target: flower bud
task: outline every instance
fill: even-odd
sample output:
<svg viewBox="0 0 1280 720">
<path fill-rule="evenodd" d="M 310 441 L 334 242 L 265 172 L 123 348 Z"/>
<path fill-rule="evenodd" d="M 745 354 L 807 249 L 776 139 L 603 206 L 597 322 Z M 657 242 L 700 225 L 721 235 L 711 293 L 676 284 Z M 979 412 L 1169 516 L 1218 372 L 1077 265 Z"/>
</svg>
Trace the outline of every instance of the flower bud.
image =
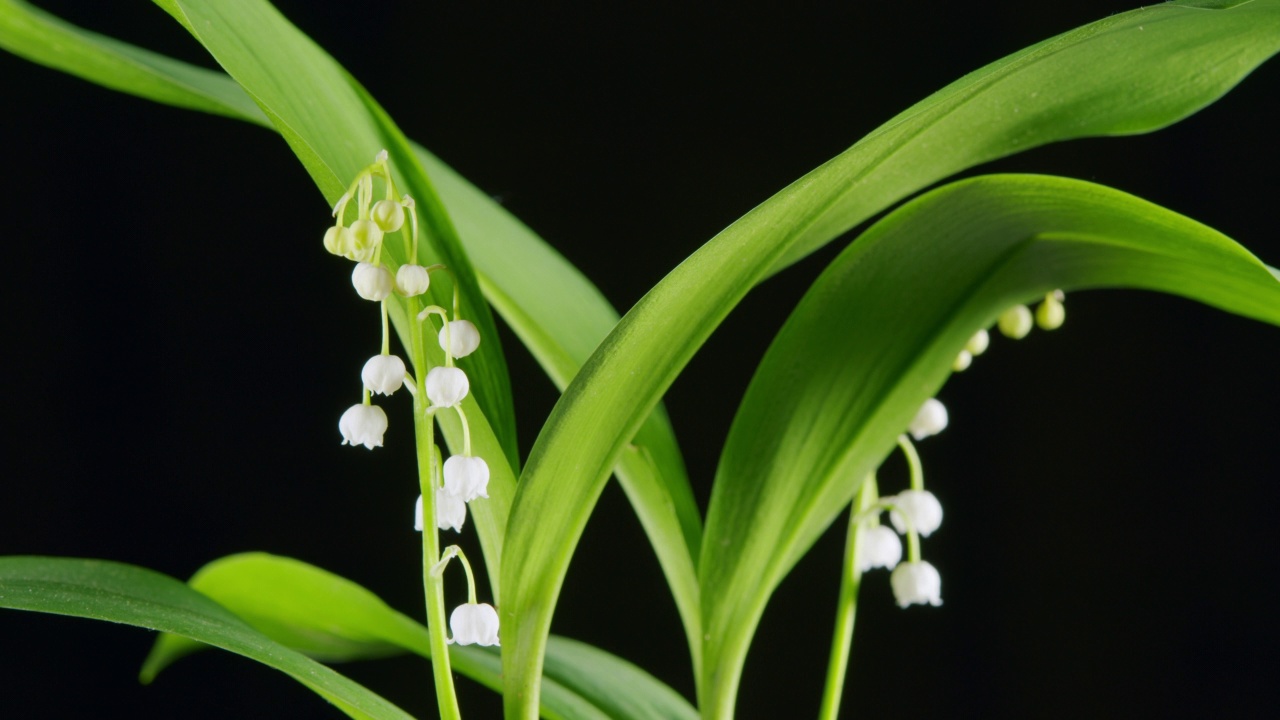
<svg viewBox="0 0 1280 720">
<path fill-rule="evenodd" d="M 467 603 L 457 607 L 451 614 L 449 624 L 453 636 L 447 642 L 462 645 L 477 644 L 483 646 L 499 646 L 499 618 L 495 609 L 487 603 Z"/>
<path fill-rule="evenodd" d="M 393 286 L 393 280 L 391 274 L 385 267 L 375 266 L 366 262 L 359 262 L 353 271 L 352 276 L 352 283 L 357 292 L 362 298 L 373 301 L 381 301 L 391 294 Z"/>
<path fill-rule="evenodd" d="M 340 433 L 343 437 L 343 444 L 362 445 L 369 449 L 383 446 L 383 437 L 388 425 L 387 417 L 385 413 L 380 407 L 373 405 L 356 404 L 344 412 L 340 419 L 339 426 Z"/>
<path fill-rule="evenodd" d="M 402 227 L 404 220 L 404 209 L 397 201 L 384 199 L 374 205 L 371 212 L 371 217 L 381 231 L 387 233 L 398 231 Z"/>
<path fill-rule="evenodd" d="M 406 373 L 406 367 L 404 363 L 397 355 L 377 355 L 370 358 L 365 364 L 362 370 L 361 377 L 365 388 L 374 393 L 386 395 L 390 395 L 402 387 Z"/>
<path fill-rule="evenodd" d="M 348 257 L 359 262 L 366 262 L 371 259 L 377 246 L 382 240 L 382 231 L 372 220 L 362 219 L 352 223 L 349 229 L 352 237 L 352 248 Z"/>
<path fill-rule="evenodd" d="M 924 403 L 908 426 L 908 431 L 914 440 L 920 440 L 939 433 L 947 427 L 949 418 L 945 406 L 935 398 L 929 398 Z"/>
<path fill-rule="evenodd" d="M 1035 315 L 1037 324 L 1042 330 L 1050 331 L 1060 328 L 1065 320 L 1065 309 L 1063 303 L 1064 295 L 1060 289 L 1046 295 L 1044 302 L 1037 309 Z"/>
<path fill-rule="evenodd" d="M 326 250 L 332 254 L 340 256 L 346 256 L 351 249 L 354 243 L 354 239 L 349 229 L 345 227 L 337 226 L 330 226 L 327 230 L 324 237 L 324 246 Z"/>
<path fill-rule="evenodd" d="M 398 268 L 395 278 L 395 288 L 398 293 L 408 298 L 426 293 L 430 284 L 429 272 L 424 267 L 414 264 L 405 264 Z"/>
<path fill-rule="evenodd" d="M 987 330 L 980 328 L 971 338 L 965 346 L 965 350 L 969 352 L 974 357 L 979 356 L 985 352 L 989 346 L 990 339 Z"/>
<path fill-rule="evenodd" d="M 858 540 L 857 559 L 857 568 L 859 572 L 865 572 L 878 567 L 892 569 L 900 562 L 902 554 L 902 545 L 897 535 L 887 527 L 882 525 L 878 525 L 874 527 L 864 528 Z"/>
<path fill-rule="evenodd" d="M 441 328 L 438 339 L 441 348 L 456 358 L 465 357 L 476 350 L 480 342 L 480 336 L 474 324 L 466 320 L 456 320 Z"/>
<path fill-rule="evenodd" d="M 426 391 L 428 398 L 433 405 L 443 407 L 452 407 L 460 403 L 467 396 L 469 389 L 469 381 L 464 371 L 455 367 L 434 367 L 428 373 L 425 380 Z"/>
<path fill-rule="evenodd" d="M 443 466 L 444 485 L 447 492 L 459 497 L 466 503 L 478 498 L 488 498 L 487 487 L 491 472 L 482 457 L 454 455 L 446 460 Z"/>
<path fill-rule="evenodd" d="M 895 496 L 882 498 L 883 502 L 893 505 L 895 509 L 890 511 L 889 518 L 895 529 L 904 535 L 908 530 L 907 522 L 903 519 L 903 513 L 919 535 L 926 537 L 939 528 L 943 517 L 943 510 L 937 498 L 929 491 L 906 490 Z"/>
<path fill-rule="evenodd" d="M 461 532 L 466 519 L 467 511 L 466 502 L 460 497 L 443 489 L 438 489 L 435 495 L 435 511 L 437 528 L 441 530 L 452 530 L 456 532 Z"/>
<path fill-rule="evenodd" d="M 1015 305 L 1001 314 L 998 320 L 998 328 L 1003 335 L 1012 339 L 1021 339 L 1028 335 L 1034 325 L 1031 312 L 1025 305 Z"/>
<path fill-rule="evenodd" d="M 890 582 L 896 600 L 899 606 L 904 608 L 912 604 L 927 604 L 938 607 L 943 603 L 940 597 L 941 579 L 937 569 L 926 561 L 900 563 L 892 572 Z"/>
<path fill-rule="evenodd" d="M 973 357 L 969 351 L 965 350 L 961 350 L 953 362 L 952 369 L 957 372 L 961 372 L 969 368 L 972 363 Z"/>
</svg>

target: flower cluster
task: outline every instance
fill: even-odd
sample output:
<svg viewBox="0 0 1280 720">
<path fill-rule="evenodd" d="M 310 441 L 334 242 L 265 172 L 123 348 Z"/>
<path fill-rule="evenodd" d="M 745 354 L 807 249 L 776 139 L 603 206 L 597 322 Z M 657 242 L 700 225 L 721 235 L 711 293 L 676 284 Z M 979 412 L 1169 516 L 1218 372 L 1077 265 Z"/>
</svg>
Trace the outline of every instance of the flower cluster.
<svg viewBox="0 0 1280 720">
<path fill-rule="evenodd" d="M 365 362 L 361 372 L 363 399 L 343 412 L 338 424 L 343 444 L 381 447 L 388 427 L 387 413 L 372 401 L 372 395 L 389 396 L 406 387 L 418 400 L 415 404 L 418 420 L 433 423 L 437 412 L 450 409 L 458 414 L 463 430 L 463 452 L 450 457 L 441 465 L 433 440 L 421 449 L 428 456 L 430 487 L 436 528 L 461 531 L 466 519 L 468 502 L 488 497 L 489 468 L 484 459 L 472 454 L 469 424 L 462 404 L 472 388 L 466 373 L 454 363 L 479 349 L 480 333 L 474 324 L 459 317 L 459 290 L 455 277 L 452 312 L 430 304 L 414 318 L 435 336 L 444 355 L 444 364 L 430 368 L 424 377 L 413 378 L 401 357 L 390 353 L 389 303 L 394 295 L 414 299 L 430 291 L 432 272 L 449 269 L 442 265 L 419 266 L 419 228 L 414 199 L 397 193 L 385 150 L 376 155 L 373 164 L 361 171 L 333 208 L 334 225 L 325 232 L 324 245 L 329 252 L 355 262 L 350 282 L 360 297 L 380 304 L 382 327 L 382 351 Z M 476 603 L 470 565 L 466 566 L 472 601 L 456 609 L 450 619 L 455 641 L 461 644 L 497 645 L 498 617 L 492 606 Z M 406 263 L 388 268 L 391 253 L 384 252 L 388 237 L 402 233 Z M 424 499 L 420 494 L 415 512 L 415 529 L 422 532 Z M 454 548 L 441 559 L 440 569 L 461 552 Z M 421 343 L 414 363 L 426 368 Z M 381 198 L 375 197 L 375 181 L 382 184 Z M 422 307 L 417 300 L 409 300 L 412 310 Z M 437 332 L 433 318 L 440 317 L 441 326 Z M 356 216 L 348 225 L 348 214 Z M 420 402 L 424 395 L 429 404 Z"/>
<path fill-rule="evenodd" d="M 908 461 L 911 473 L 911 488 L 895 495 L 880 498 L 857 518 L 859 525 L 856 553 L 856 568 L 859 573 L 882 567 L 891 570 L 890 584 L 899 606 L 906 607 L 912 604 L 941 605 L 941 578 L 934 565 L 920 559 L 919 537 L 927 537 L 940 527 L 943 515 L 942 506 L 934 494 L 924 489 L 921 462 L 912 442 L 905 434 L 899 437 L 898 443 Z M 940 401 L 932 398 L 924 403 L 908 427 L 908 433 L 917 440 L 939 433 L 946 427 L 948 419 L 946 408 Z M 898 534 L 908 538 L 908 559 L 902 563 L 903 549 Z M 887 510 L 893 530 L 880 524 L 879 515 Z M 871 492 L 875 492 L 874 479 L 867 479 L 872 485 Z"/>
</svg>

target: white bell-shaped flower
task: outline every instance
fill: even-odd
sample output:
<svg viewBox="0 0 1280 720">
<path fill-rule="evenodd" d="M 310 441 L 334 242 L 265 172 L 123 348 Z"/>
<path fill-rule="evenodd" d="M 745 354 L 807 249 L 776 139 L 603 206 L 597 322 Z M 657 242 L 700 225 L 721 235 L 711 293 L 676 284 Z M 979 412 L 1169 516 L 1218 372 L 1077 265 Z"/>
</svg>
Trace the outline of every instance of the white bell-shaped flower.
<svg viewBox="0 0 1280 720">
<path fill-rule="evenodd" d="M 342 415 L 339 422 L 339 430 L 343 437 L 343 444 L 362 445 L 370 449 L 383 446 L 383 436 L 388 426 L 387 416 L 381 408 L 375 405 L 356 404 L 350 407 Z"/>
<path fill-rule="evenodd" d="M 913 439 L 918 441 L 939 433 L 947 427 L 949 418 L 948 413 L 945 406 L 935 398 L 931 398 L 925 401 L 908 427 L 908 431 Z"/>
<path fill-rule="evenodd" d="M 926 490 L 906 490 L 895 496 L 883 498 L 883 502 L 893 505 L 897 508 L 890 511 L 889 518 L 897 532 L 905 534 L 908 530 L 908 526 L 902 515 L 905 514 L 911 525 L 921 536 L 926 537 L 939 528 L 943 518 L 942 506 L 934 494 Z"/>
<path fill-rule="evenodd" d="M 903 608 L 913 604 L 939 606 L 943 603 L 940 596 L 941 580 L 939 572 L 927 561 L 900 563 L 893 571 L 890 579 L 891 587 L 898 605 Z"/>
<path fill-rule="evenodd" d="M 443 407 L 452 407 L 458 404 L 465 398 L 469 391 L 469 381 L 464 371 L 459 368 L 438 366 L 429 371 L 425 380 L 426 391 L 428 398 L 433 405 Z"/>
<path fill-rule="evenodd" d="M 453 637 L 448 639 L 449 644 L 492 646 L 499 645 L 499 618 L 495 608 L 486 603 L 467 603 L 459 606 L 451 613 L 449 623 Z"/>
<path fill-rule="evenodd" d="M 359 262 L 352 273 L 352 283 L 357 292 L 362 298 L 372 301 L 381 301 L 390 295 L 394 286 L 393 278 L 390 273 L 385 267 L 373 265 L 367 262 Z"/>
<path fill-rule="evenodd" d="M 974 358 L 982 354 L 988 349 L 990 341 L 989 333 L 984 329 L 980 329 L 973 335 L 965 346 L 965 350 L 970 353 Z"/>
<path fill-rule="evenodd" d="M 371 356 L 362 369 L 361 377 L 364 385 L 370 392 L 386 395 L 390 395 L 402 387 L 406 373 L 406 367 L 403 361 L 396 355 L 379 355 Z"/>
<path fill-rule="evenodd" d="M 443 467 L 444 484 L 447 492 L 462 498 L 464 502 L 469 502 L 477 498 L 488 498 L 487 487 L 490 477 L 490 470 L 483 458 L 463 455 L 453 455 L 445 461 Z"/>
<path fill-rule="evenodd" d="M 446 489 L 439 489 L 435 495 L 435 511 L 437 528 L 441 530 L 452 530 L 456 532 L 461 532 L 467 516 L 466 502 L 460 497 L 450 492 Z"/>
<path fill-rule="evenodd" d="M 430 282 L 429 274 L 425 267 L 414 264 L 405 264 L 398 268 L 395 278 L 395 288 L 398 293 L 407 297 L 417 296 L 426 293 L 429 288 Z"/>
<path fill-rule="evenodd" d="M 857 568 L 859 572 L 866 572 L 874 568 L 881 567 L 892 569 L 900 562 L 902 554 L 902 544 L 897 535 L 888 527 L 880 525 L 863 529 L 858 541 L 857 558 Z"/>
<path fill-rule="evenodd" d="M 385 233 L 397 232 L 402 226 L 404 221 L 404 209 L 397 201 L 384 199 L 374 204 L 371 213 L 371 217 L 381 231 Z"/>
<path fill-rule="evenodd" d="M 466 320 L 456 320 L 441 329 L 438 339 L 441 348 L 456 358 L 464 357 L 475 351 L 480 343 L 480 336 L 478 330 L 474 324 Z"/>
<path fill-rule="evenodd" d="M 997 324 L 1000 331 L 1003 335 L 1012 339 L 1022 339 L 1029 334 L 1034 324 L 1031 311 L 1024 305 L 1015 305 L 1001 314 Z"/>
</svg>

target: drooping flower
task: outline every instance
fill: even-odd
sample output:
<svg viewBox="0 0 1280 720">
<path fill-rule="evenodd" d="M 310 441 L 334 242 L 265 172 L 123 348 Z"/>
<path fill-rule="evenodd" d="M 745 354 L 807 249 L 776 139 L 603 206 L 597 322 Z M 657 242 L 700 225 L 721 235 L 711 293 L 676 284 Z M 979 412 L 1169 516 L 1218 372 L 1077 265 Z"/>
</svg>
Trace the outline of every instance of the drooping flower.
<svg viewBox="0 0 1280 720">
<path fill-rule="evenodd" d="M 931 398 L 925 401 L 908 427 L 908 431 L 914 440 L 920 440 L 939 433 L 948 426 L 948 413 L 945 406 L 935 398 Z"/>
<path fill-rule="evenodd" d="M 451 614 L 449 623 L 453 637 L 448 639 L 448 643 L 463 645 L 477 644 L 483 646 L 499 646 L 499 618 L 495 609 L 487 603 L 468 603 L 458 606 Z"/>
<path fill-rule="evenodd" d="M 380 407 L 373 405 L 356 404 L 347 409 L 340 418 L 339 429 L 343 437 L 343 444 L 362 445 L 369 449 L 383 446 L 383 436 L 387 429 L 388 423 L 386 414 Z"/>
<path fill-rule="evenodd" d="M 429 288 L 430 280 L 428 271 L 422 266 L 414 264 L 405 264 L 398 268 L 395 278 L 395 287 L 397 292 L 403 296 L 410 297 L 425 294 Z"/>
<path fill-rule="evenodd" d="M 324 236 L 324 246 L 326 250 L 332 254 L 340 256 L 345 256 L 350 253 L 354 244 L 355 240 L 349 228 L 334 225 L 328 228 Z"/>
<path fill-rule="evenodd" d="M 349 256 L 360 262 L 366 262 L 372 258 L 376 251 L 378 245 L 382 240 L 383 233 L 376 223 L 368 219 L 363 219 L 352 222 L 350 229 L 352 236 L 352 249 Z"/>
<path fill-rule="evenodd" d="M 459 368 L 438 366 L 429 371 L 425 380 L 426 391 L 428 398 L 433 405 L 443 407 L 453 407 L 462 401 L 469 392 L 469 381 L 464 371 Z"/>
<path fill-rule="evenodd" d="M 406 373 L 406 367 L 403 361 L 396 355 L 379 355 L 371 356 L 362 369 L 361 377 L 364 385 L 370 392 L 386 395 L 390 395 L 402 387 Z"/>
<path fill-rule="evenodd" d="M 939 572 L 927 561 L 901 563 L 892 572 L 890 582 L 896 601 L 902 609 L 912 604 L 939 606 L 943 603 L 940 596 L 941 580 Z"/>
<path fill-rule="evenodd" d="M 381 301 L 391 294 L 394 284 L 391 274 L 385 267 L 373 265 L 367 262 L 359 262 L 352 273 L 352 283 L 357 292 L 362 298 L 372 301 Z"/>
<path fill-rule="evenodd" d="M 452 455 L 443 464 L 444 485 L 447 492 L 462 498 L 463 502 L 469 502 L 477 498 L 488 498 L 487 487 L 490 476 L 490 470 L 482 457 L 459 455 Z"/>
<path fill-rule="evenodd" d="M 478 330 L 474 324 L 466 320 L 456 320 L 441 329 L 438 339 L 441 348 L 456 358 L 464 357 L 475 351 L 480 343 L 480 336 Z"/>
<path fill-rule="evenodd" d="M 890 511 L 889 518 L 895 529 L 904 535 L 909 529 L 903 514 L 910 520 L 910 524 L 922 537 L 926 537 L 939 528 L 943 518 L 942 506 L 934 494 L 926 490 L 906 490 L 895 496 L 882 498 L 883 502 L 893 505 L 896 509 Z"/>
<path fill-rule="evenodd" d="M 859 572 L 865 572 L 878 567 L 892 569 L 900 562 L 902 554 L 902 545 L 897 535 L 887 527 L 882 525 L 878 525 L 874 527 L 864 528 L 861 534 L 857 551 L 857 568 Z"/>
<path fill-rule="evenodd" d="M 374 204 L 371 213 L 372 219 L 383 233 L 390 233 L 398 231 L 403 225 L 405 214 L 401 204 L 393 200 L 384 199 Z"/>
<path fill-rule="evenodd" d="M 452 530 L 456 532 L 461 532 L 466 520 L 467 512 L 466 502 L 459 496 L 444 489 L 439 489 L 435 495 L 435 511 L 437 528 L 441 530 Z"/>
<path fill-rule="evenodd" d="M 1012 339 L 1021 339 L 1029 334 L 1033 326 L 1032 312 L 1024 305 L 1015 305 L 1001 314 L 998 320 L 998 328 L 1003 335 Z"/>
</svg>

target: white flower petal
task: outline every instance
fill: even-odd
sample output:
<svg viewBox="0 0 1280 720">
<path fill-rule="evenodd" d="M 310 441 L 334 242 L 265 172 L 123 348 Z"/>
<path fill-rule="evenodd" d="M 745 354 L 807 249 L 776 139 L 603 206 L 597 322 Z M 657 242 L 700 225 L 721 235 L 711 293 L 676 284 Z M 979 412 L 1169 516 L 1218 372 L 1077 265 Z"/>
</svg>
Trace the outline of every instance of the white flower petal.
<svg viewBox="0 0 1280 720">
<path fill-rule="evenodd" d="M 372 301 L 381 301 L 390 295 L 394 286 L 394 282 L 390 273 L 385 267 L 375 266 L 367 262 L 359 262 L 353 271 L 352 278 L 352 283 L 360 297 Z"/>
<path fill-rule="evenodd" d="M 883 498 L 883 501 L 894 505 L 898 510 L 890 511 L 889 518 L 895 529 L 904 535 L 909 529 L 901 514 L 905 514 L 918 534 L 926 538 L 939 528 L 943 517 L 943 509 L 935 495 L 928 491 L 906 490 L 893 497 Z"/>
<path fill-rule="evenodd" d="M 395 287 L 397 292 L 403 296 L 410 297 L 425 294 L 429 288 L 430 280 L 428 271 L 423 266 L 412 264 L 405 264 L 398 268 L 395 278 Z"/>
<path fill-rule="evenodd" d="M 939 607 L 942 603 L 940 595 L 941 583 L 940 575 L 934 566 L 926 561 L 906 562 L 899 564 L 891 574 L 890 582 L 896 600 L 899 606 L 904 608 L 912 604 L 926 604 Z"/>
<path fill-rule="evenodd" d="M 488 498 L 487 487 L 490 477 L 490 470 L 483 458 L 471 456 L 453 455 L 446 460 L 443 466 L 444 483 L 447 492 L 462 498 L 466 503 L 478 498 Z"/>
<path fill-rule="evenodd" d="M 880 524 L 874 527 L 864 528 L 859 539 L 857 554 L 857 565 L 859 572 L 866 572 L 874 568 L 881 567 L 892 569 L 900 562 L 902 554 L 902 545 L 897 535 L 887 527 Z"/>
<path fill-rule="evenodd" d="M 370 449 L 383 446 L 383 437 L 388 425 L 387 416 L 381 408 L 375 405 L 369 405 L 358 404 L 350 407 L 340 418 L 339 429 L 343 437 L 343 444 L 362 445 Z"/>
<path fill-rule="evenodd" d="M 438 489 L 435 495 L 435 511 L 437 527 L 441 530 L 452 530 L 456 532 L 461 532 L 466 519 L 467 510 L 466 503 L 462 498 L 443 489 Z"/>
<path fill-rule="evenodd" d="M 422 495 L 420 494 L 416 502 L 414 520 L 414 530 L 420 532 L 424 530 L 423 512 L 424 510 L 424 500 Z"/>
<path fill-rule="evenodd" d="M 939 433 L 947 427 L 949 419 L 946 407 L 934 397 L 925 401 L 908 427 L 908 431 L 914 440 L 920 440 Z"/>
<path fill-rule="evenodd" d="M 475 351 L 480 343 L 480 336 L 478 330 L 474 324 L 466 320 L 459 320 L 448 323 L 447 327 L 442 327 L 438 336 L 440 347 L 448 352 L 455 358 L 465 357 Z"/>
<path fill-rule="evenodd" d="M 370 392 L 386 395 L 390 395 L 402 387 L 406 372 L 406 367 L 404 363 L 397 355 L 377 355 L 370 358 L 363 367 L 361 377 L 364 385 Z"/>
<path fill-rule="evenodd" d="M 425 382 L 427 396 L 432 404 L 441 407 L 452 407 L 462 401 L 469 392 L 469 381 L 464 371 L 459 368 L 442 366 L 433 368 L 428 372 Z"/>
<path fill-rule="evenodd" d="M 457 607 L 451 614 L 449 624 L 453 636 L 448 642 L 463 645 L 477 644 L 483 646 L 499 646 L 499 620 L 496 610 L 488 603 L 467 603 Z"/>
</svg>

